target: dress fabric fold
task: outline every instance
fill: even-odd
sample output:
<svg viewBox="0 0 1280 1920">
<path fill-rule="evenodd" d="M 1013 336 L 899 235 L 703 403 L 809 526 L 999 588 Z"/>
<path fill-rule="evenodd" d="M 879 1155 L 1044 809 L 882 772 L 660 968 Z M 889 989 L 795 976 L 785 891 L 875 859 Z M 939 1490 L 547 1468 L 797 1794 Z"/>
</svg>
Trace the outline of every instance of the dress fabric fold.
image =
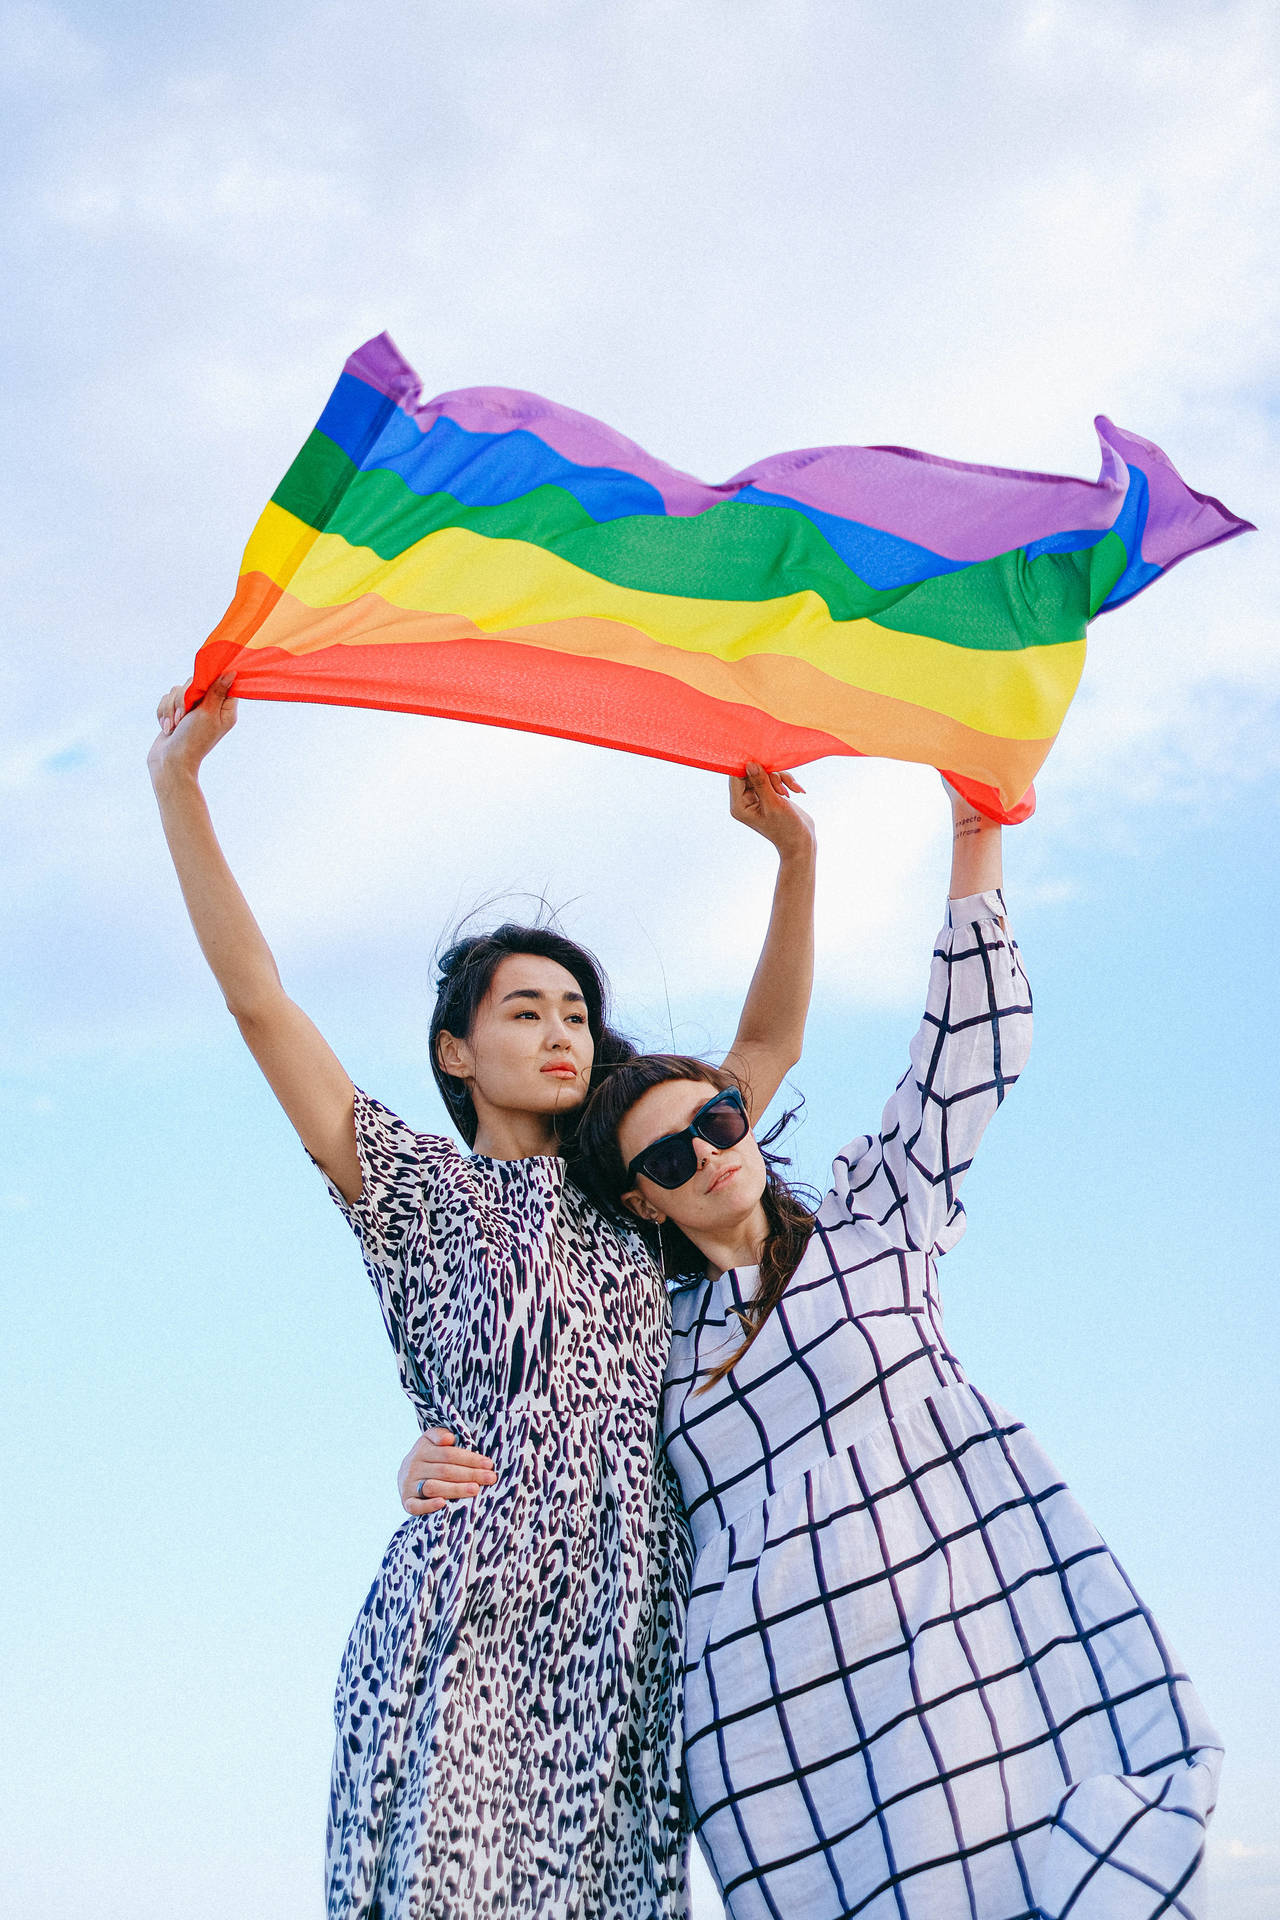
<svg viewBox="0 0 1280 1920">
<path fill-rule="evenodd" d="M 328 1920 L 473 1920 L 477 1914 L 521 1920 L 686 1920 L 686 1834 L 679 1789 L 679 1650 L 687 1589 L 689 1543 L 673 1477 L 657 1450 L 657 1414 L 670 1325 L 666 1292 L 640 1240 L 615 1232 L 566 1178 L 562 1159 L 541 1157 L 501 1162 L 463 1154 L 449 1141 L 420 1133 L 359 1091 L 355 1116 L 364 1190 L 355 1206 L 329 1187 L 359 1238 L 397 1359 L 402 1384 L 423 1427 L 440 1424 L 494 1460 L 498 1483 L 475 1498 L 408 1521 L 396 1531 L 349 1639 L 338 1679 L 326 1871 Z"/>
<path fill-rule="evenodd" d="M 1000 894 L 955 901 L 934 952 L 925 1016 L 878 1133 L 857 1138 L 837 1159 L 815 1233 L 782 1300 L 734 1369 L 707 1391 L 701 1381 L 743 1342 L 739 1316 L 756 1289 L 754 1268 L 677 1292 L 663 1424 L 692 1524 L 696 1553 L 686 1643 L 684 1764 L 697 1833 L 735 1920 L 1157 1920 L 1204 1920 L 1204 1828 L 1214 1804 L 1221 1746 L 1179 1661 L 1116 1560 L 1028 1429 L 971 1384 L 944 1336 L 936 1263 L 965 1229 L 958 1191 L 987 1124 L 1023 1069 L 1031 1039 L 1031 997 Z"/>
</svg>

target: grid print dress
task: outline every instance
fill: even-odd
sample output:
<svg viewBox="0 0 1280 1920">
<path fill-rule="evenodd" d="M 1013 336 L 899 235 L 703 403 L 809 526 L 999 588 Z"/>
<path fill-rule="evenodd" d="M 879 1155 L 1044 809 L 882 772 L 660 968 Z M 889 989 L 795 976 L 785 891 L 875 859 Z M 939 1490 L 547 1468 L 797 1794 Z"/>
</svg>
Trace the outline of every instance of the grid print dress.
<svg viewBox="0 0 1280 1920">
<path fill-rule="evenodd" d="M 925 1017 L 878 1136 L 860 1137 L 840 1156 L 811 1241 L 783 1299 L 737 1367 L 708 1391 L 698 1381 L 740 1343 L 756 1271 L 735 1271 L 676 1293 L 663 1422 L 692 1523 L 697 1554 L 686 1638 L 685 1768 L 696 1828 L 734 1920 L 1139 1920 L 1204 1914 L 1201 1860 L 1220 1754 L 1197 1697 L 1127 1578 L 1028 1431 L 970 1385 L 943 1335 L 934 1264 L 965 1227 L 957 1191 L 986 1125 L 1025 1062 L 1031 1038 L 1030 996 L 999 893 L 954 902 L 934 954 Z"/>
</svg>

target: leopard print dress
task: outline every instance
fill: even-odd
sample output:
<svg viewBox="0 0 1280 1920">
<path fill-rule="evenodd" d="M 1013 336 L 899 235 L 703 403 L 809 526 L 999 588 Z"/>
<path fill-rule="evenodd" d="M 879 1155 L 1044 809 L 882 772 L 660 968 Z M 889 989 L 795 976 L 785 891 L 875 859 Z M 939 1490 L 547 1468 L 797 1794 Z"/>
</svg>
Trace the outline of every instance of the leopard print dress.
<svg viewBox="0 0 1280 1920">
<path fill-rule="evenodd" d="M 354 1206 L 329 1187 L 359 1238 L 407 1393 L 422 1426 L 441 1425 L 494 1460 L 498 1484 L 397 1530 L 351 1635 L 339 1676 L 326 1867 L 329 1920 L 475 1920 L 475 1915 L 567 1920 L 681 1920 L 687 1915 L 686 1838 L 680 1807 L 678 1663 L 688 1579 L 688 1536 L 674 1481 L 656 1453 L 656 1425 L 671 1325 L 665 1290 L 641 1242 L 613 1229 L 574 1187 L 558 1157 L 492 1161 L 411 1128 L 359 1091 L 355 1119 L 364 1191 Z"/>
</svg>

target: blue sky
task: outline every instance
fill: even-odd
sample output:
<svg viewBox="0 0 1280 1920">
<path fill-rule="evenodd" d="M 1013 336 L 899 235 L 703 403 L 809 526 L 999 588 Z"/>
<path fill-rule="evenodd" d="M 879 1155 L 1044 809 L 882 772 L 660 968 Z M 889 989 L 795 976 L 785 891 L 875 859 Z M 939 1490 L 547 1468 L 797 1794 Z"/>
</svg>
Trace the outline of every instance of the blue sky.
<svg viewBox="0 0 1280 1920">
<path fill-rule="evenodd" d="M 1280 650 L 1276 646 L 1276 42 L 1269 5 L 1000 0 L 978 10 L 884 0 L 504 0 L 340 8 L 286 0 L 274 8 L 151 5 L 0 9 L 9 447 L 0 768 L 3 947 L 4 1582 L 0 1618 L 12 1733 L 5 1746 L 3 1878 L 16 1910 L 108 1920 L 291 1920 L 317 1912 L 331 1689 L 344 1637 L 398 1515 L 392 1475 L 412 1428 L 354 1245 L 242 1050 L 197 956 L 165 858 L 143 767 L 154 707 L 230 597 L 242 541 L 355 344 L 386 325 L 432 388 L 527 385 L 601 417 L 709 480 L 783 447 L 841 440 L 908 444 L 953 457 L 1093 475 L 1095 411 L 1143 433 L 1263 531 L 1196 560 L 1095 628 L 1084 685 L 1041 780 L 1037 819 L 1007 836 L 1008 897 L 1038 997 L 1036 1053 L 971 1177 L 969 1235 L 942 1269 L 951 1336 L 976 1381 L 1034 1425 L 1185 1657 L 1231 1750 L 1213 1852 L 1219 1920 L 1280 1917 L 1274 1518 L 1275 897 Z M 441 1123 L 423 1053 L 434 945 L 449 920 L 496 893 L 544 891 L 603 956 L 639 1037 L 707 1048 L 727 1042 L 767 910 L 768 852 L 729 823 L 715 778 L 567 744 L 406 717 L 249 704 L 206 780 L 219 828 L 293 990 L 361 1081 L 424 1126 Z M 809 1178 L 875 1117 L 906 1056 L 946 881 L 945 805 L 924 770 L 829 761 L 804 775 L 822 838 L 819 978 L 795 1151 Z"/>
</svg>

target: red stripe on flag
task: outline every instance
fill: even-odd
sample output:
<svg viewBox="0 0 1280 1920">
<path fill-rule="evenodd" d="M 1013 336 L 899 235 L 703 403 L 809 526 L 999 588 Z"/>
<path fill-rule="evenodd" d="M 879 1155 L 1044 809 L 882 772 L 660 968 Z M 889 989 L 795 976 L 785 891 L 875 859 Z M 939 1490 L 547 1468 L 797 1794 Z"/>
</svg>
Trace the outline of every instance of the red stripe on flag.
<svg viewBox="0 0 1280 1920">
<path fill-rule="evenodd" d="M 785 723 L 755 707 L 718 700 L 667 676 L 615 662 L 485 639 L 365 646 L 346 644 L 297 654 L 272 647 L 245 650 L 225 633 L 226 621 L 201 648 L 186 705 L 194 705 L 221 672 L 234 665 L 236 696 L 415 712 L 567 738 L 726 773 L 741 774 L 747 760 L 780 770 L 828 756 L 860 757 L 852 747 L 826 732 Z M 948 774 L 956 788 L 988 817 L 1010 823 L 1027 817 L 1034 807 L 1034 790 L 1013 808 L 1003 808 L 995 788 Z M 256 612 L 255 631 L 270 608 L 240 604 L 239 619 Z"/>
</svg>

